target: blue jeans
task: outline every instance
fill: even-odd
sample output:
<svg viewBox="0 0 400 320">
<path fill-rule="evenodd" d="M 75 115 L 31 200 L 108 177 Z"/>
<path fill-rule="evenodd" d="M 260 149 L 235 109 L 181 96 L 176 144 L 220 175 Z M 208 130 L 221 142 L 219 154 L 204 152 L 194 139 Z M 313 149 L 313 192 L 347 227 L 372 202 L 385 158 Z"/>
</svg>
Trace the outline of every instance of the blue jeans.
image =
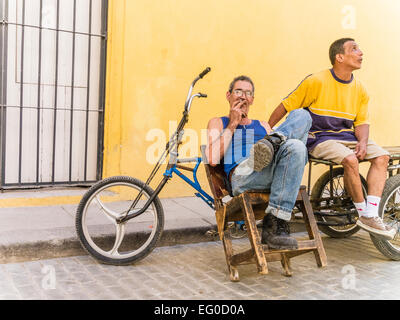
<svg viewBox="0 0 400 320">
<path fill-rule="evenodd" d="M 286 119 L 274 132 L 283 138 L 284 142 L 279 148 L 274 157 L 273 161 L 260 172 L 254 171 L 248 175 L 239 175 L 234 172 L 231 178 L 232 189 L 235 196 L 247 190 L 270 189 L 270 201 L 265 213 L 271 213 L 275 216 L 286 221 L 290 220 L 292 211 L 297 197 L 303 174 L 305 165 L 308 159 L 308 153 L 305 145 L 307 140 L 309 130 L 312 122 L 311 117 L 307 111 L 303 109 L 298 109 L 291 112 Z"/>
</svg>

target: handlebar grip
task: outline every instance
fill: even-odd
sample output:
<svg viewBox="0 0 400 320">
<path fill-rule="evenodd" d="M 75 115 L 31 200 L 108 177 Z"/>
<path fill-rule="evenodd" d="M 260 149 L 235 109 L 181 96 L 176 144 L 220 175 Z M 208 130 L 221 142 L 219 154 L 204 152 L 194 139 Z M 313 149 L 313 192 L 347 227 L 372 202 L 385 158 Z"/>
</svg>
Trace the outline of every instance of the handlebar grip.
<svg viewBox="0 0 400 320">
<path fill-rule="evenodd" d="M 203 98 L 207 98 L 207 94 L 199 93 L 200 97 Z"/>
<path fill-rule="evenodd" d="M 211 69 L 212 68 L 208 67 L 199 74 L 199 78 L 200 78 L 202 79 L 205 75 L 211 71 Z"/>
</svg>

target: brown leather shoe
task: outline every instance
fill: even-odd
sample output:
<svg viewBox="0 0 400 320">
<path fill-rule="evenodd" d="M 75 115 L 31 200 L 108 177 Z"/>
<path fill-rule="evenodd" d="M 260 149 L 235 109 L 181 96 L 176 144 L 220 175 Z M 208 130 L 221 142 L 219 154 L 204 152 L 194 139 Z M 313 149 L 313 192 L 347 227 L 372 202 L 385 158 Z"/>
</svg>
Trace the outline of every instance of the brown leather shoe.
<svg viewBox="0 0 400 320">
<path fill-rule="evenodd" d="M 250 158 L 249 156 L 250 165 L 254 165 L 253 166 L 254 171 L 260 172 L 264 168 L 269 165 L 272 161 L 274 156 L 274 149 L 272 145 L 269 141 L 265 139 L 261 139 L 251 147 L 250 152 Z"/>
<path fill-rule="evenodd" d="M 283 138 L 275 134 L 267 135 L 262 139 L 258 141 L 252 147 L 250 151 L 250 157 L 249 159 L 251 164 L 253 162 L 254 171 L 260 172 L 264 168 L 269 165 L 272 161 L 274 156 L 283 142 Z"/>
</svg>

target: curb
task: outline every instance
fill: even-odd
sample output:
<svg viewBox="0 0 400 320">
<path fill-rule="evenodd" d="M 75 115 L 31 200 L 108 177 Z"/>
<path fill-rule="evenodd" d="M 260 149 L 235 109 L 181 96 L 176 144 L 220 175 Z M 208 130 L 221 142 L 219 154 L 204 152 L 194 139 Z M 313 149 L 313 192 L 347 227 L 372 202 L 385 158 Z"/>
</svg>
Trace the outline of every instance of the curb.
<svg viewBox="0 0 400 320">
<path fill-rule="evenodd" d="M 0 245 L 0 264 L 16 263 L 66 257 L 88 255 L 81 245 L 77 237 L 70 237 L 70 238 L 42 241 L 23 242 Z M 203 242 L 220 241 L 216 232 L 208 232 L 217 229 L 216 225 L 205 226 L 186 228 L 181 228 L 164 230 L 157 247 L 172 246 Z M 290 223 L 292 233 L 294 234 L 305 231 L 304 224 L 295 222 Z M 104 238 L 105 242 L 108 239 Z"/>
<path fill-rule="evenodd" d="M 21 243 L 14 243 L 0 246 L 0 264 L 24 262 L 65 257 L 84 255 L 88 255 L 81 245 L 79 240 L 76 236 L 72 238 L 61 239 L 46 241 L 38 241 Z M 193 243 L 212 241 L 218 240 L 218 238 L 207 234 L 210 229 L 216 229 L 216 226 L 206 226 L 204 227 L 197 227 L 182 229 L 176 229 L 164 230 L 157 247 L 170 246 Z M 108 241 L 105 237 L 103 241 Z"/>
</svg>

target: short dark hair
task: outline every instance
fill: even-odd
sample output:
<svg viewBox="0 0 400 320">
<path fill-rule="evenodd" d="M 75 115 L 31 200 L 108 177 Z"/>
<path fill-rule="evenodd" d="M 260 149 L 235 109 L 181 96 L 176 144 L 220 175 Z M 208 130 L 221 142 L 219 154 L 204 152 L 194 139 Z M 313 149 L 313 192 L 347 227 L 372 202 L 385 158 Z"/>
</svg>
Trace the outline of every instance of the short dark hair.
<svg viewBox="0 0 400 320">
<path fill-rule="evenodd" d="M 250 77 L 243 75 L 239 76 L 238 76 L 233 79 L 229 86 L 229 92 L 232 93 L 233 88 L 236 82 L 239 81 L 245 81 L 249 82 L 252 85 L 253 91 L 254 94 L 255 89 L 253 81 L 250 78 Z"/>
<path fill-rule="evenodd" d="M 329 49 L 329 57 L 332 65 L 334 65 L 336 60 L 336 55 L 339 54 L 343 54 L 344 52 L 344 43 L 348 41 L 356 41 L 352 38 L 342 38 L 337 40 L 332 43 Z"/>
</svg>

